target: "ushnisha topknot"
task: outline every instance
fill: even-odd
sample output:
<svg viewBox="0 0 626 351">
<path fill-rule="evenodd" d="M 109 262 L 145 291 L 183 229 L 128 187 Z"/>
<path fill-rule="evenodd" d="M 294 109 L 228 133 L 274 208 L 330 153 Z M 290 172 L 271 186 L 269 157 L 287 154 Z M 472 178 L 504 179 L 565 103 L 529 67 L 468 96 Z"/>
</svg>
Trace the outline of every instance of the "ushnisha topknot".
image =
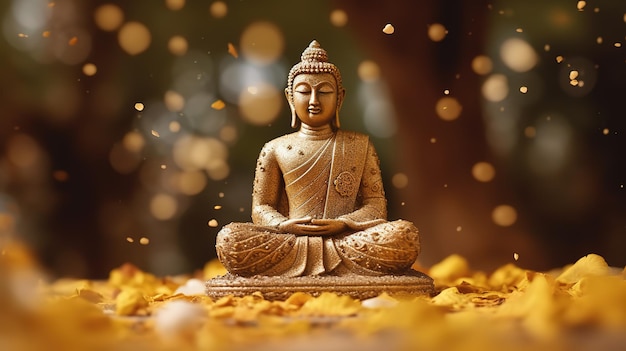
<svg viewBox="0 0 626 351">
<path fill-rule="evenodd" d="M 324 50 L 316 40 L 313 40 L 301 55 L 301 61 L 294 65 L 291 69 L 288 75 L 287 90 L 286 88 L 288 98 L 290 103 L 293 104 L 293 81 L 298 74 L 309 74 L 328 73 L 332 74 L 335 78 L 338 92 L 343 91 L 342 79 L 338 68 L 332 63 L 328 62 L 328 56 L 326 50 Z M 337 114 L 342 103 L 343 94 L 338 94 L 337 109 Z M 338 115 L 334 122 L 335 127 L 339 127 Z M 297 118 L 291 122 L 293 127 L 297 126 Z"/>
</svg>

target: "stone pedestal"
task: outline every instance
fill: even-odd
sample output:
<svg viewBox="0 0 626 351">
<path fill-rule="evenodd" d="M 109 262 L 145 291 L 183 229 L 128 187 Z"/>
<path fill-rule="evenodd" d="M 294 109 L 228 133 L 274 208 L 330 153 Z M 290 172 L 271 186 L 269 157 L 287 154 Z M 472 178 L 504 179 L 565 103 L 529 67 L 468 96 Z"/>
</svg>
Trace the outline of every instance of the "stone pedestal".
<svg viewBox="0 0 626 351">
<path fill-rule="evenodd" d="M 430 296 L 435 293 L 433 279 L 423 273 L 411 270 L 402 275 L 367 276 L 353 275 L 331 276 L 333 275 L 307 276 L 288 278 L 277 276 L 261 276 L 245 277 L 229 274 L 211 279 L 206 284 L 206 294 L 213 299 L 218 299 L 225 296 L 231 295 L 239 297 L 249 295 L 255 292 L 260 292 L 266 300 L 285 300 L 292 294 L 296 292 L 302 292 L 317 296 L 324 292 L 331 292 L 340 295 L 347 295 L 360 300 L 376 297 L 384 292 L 390 295 L 426 295 Z"/>
</svg>

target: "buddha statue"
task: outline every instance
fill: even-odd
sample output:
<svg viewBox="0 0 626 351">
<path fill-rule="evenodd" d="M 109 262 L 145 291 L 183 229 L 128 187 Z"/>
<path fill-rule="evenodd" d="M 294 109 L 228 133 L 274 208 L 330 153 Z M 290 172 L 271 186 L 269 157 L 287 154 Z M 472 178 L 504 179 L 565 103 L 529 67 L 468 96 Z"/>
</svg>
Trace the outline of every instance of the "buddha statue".
<svg viewBox="0 0 626 351">
<path fill-rule="evenodd" d="M 366 135 L 340 129 L 339 113 L 345 94 L 340 73 L 336 66 L 328 61 L 327 52 L 314 40 L 302 53 L 300 62 L 293 66 L 289 73 L 285 93 L 291 112 L 291 125 L 298 131 L 269 141 L 261 150 L 256 167 L 252 198 L 252 223 L 231 223 L 223 227 L 217 235 L 216 246 L 218 258 L 230 273 L 243 277 L 262 276 L 297 277 L 301 276 L 348 275 L 375 276 L 402 274 L 409 271 L 420 251 L 418 230 L 412 223 L 404 220 L 388 221 L 386 201 L 378 158 L 372 143 Z"/>
</svg>

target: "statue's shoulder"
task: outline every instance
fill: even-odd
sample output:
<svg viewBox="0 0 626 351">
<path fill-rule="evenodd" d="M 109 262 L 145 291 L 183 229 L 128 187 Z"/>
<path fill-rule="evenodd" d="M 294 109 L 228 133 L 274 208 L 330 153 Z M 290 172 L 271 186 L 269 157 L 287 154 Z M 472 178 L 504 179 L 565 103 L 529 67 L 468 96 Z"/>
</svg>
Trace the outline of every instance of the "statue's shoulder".
<svg viewBox="0 0 626 351">
<path fill-rule="evenodd" d="M 292 133 L 284 135 L 283 135 L 266 142 L 263 148 L 264 151 L 272 151 L 277 149 L 282 146 L 289 144 L 293 139 L 294 138 L 296 133 Z"/>
<path fill-rule="evenodd" d="M 337 132 L 337 135 L 344 138 L 344 140 L 350 141 L 354 141 L 358 143 L 370 144 L 369 143 L 369 135 L 361 133 L 354 131 L 348 131 L 339 129 Z"/>
</svg>

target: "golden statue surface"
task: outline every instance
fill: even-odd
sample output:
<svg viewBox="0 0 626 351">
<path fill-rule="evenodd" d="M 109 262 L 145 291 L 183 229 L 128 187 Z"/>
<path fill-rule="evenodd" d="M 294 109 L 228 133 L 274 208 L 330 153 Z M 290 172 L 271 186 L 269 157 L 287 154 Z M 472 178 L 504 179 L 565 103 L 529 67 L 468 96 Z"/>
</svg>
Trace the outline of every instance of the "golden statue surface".
<svg viewBox="0 0 626 351">
<path fill-rule="evenodd" d="M 229 223 L 217 233 L 216 247 L 218 258 L 230 273 L 207 282 L 208 296 L 244 295 L 259 291 L 268 299 L 284 299 L 297 290 L 316 295 L 326 290 L 363 299 L 383 293 L 428 294 L 433 292 L 432 278 L 411 269 L 420 251 L 419 232 L 411 222 L 403 220 L 389 221 L 378 156 L 367 135 L 340 129 L 339 113 L 345 94 L 339 70 L 328 60 L 326 51 L 314 40 L 303 53 L 299 62 L 290 69 L 285 94 L 291 110 L 291 124 L 297 131 L 270 141 L 262 148 L 257 162 L 252 197 L 252 223 Z"/>
</svg>

